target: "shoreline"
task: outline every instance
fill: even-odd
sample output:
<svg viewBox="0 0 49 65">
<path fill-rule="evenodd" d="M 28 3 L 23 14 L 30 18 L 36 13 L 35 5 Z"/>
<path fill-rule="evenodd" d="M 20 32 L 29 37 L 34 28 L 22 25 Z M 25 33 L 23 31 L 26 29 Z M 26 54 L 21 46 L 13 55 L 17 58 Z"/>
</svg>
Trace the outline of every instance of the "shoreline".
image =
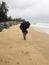
<svg viewBox="0 0 49 65">
<path fill-rule="evenodd" d="M 49 34 L 49 28 L 39 27 L 38 27 L 31 25 L 32 28 L 38 32 L 44 33 L 45 34 Z"/>
</svg>

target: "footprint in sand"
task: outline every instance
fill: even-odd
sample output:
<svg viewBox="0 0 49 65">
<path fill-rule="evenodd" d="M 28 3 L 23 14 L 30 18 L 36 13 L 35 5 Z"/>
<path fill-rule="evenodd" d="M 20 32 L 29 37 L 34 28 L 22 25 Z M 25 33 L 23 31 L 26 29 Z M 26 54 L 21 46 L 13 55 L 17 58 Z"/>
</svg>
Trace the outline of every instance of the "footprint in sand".
<svg viewBox="0 0 49 65">
<path fill-rule="evenodd" d="M 23 54 L 29 54 L 29 51 L 27 51 Z"/>
<path fill-rule="evenodd" d="M 7 61 L 6 59 L 5 63 L 9 63 L 8 59 Z"/>
<path fill-rule="evenodd" d="M 0 57 L 0 61 L 3 61 L 2 57 L 1 59 Z"/>
<path fill-rule="evenodd" d="M 29 51 L 21 51 L 22 55 L 24 52 L 25 55 L 29 54 Z"/>
<path fill-rule="evenodd" d="M 12 48 L 12 46 L 9 47 Z"/>
<path fill-rule="evenodd" d="M 32 58 L 29 58 L 30 61 L 32 61 Z"/>
<path fill-rule="evenodd" d="M 9 63 L 9 61 L 7 60 L 5 60 L 5 63 Z M 4 61 L 3 60 L 0 56 L 0 61 Z"/>
<path fill-rule="evenodd" d="M 17 64 L 19 65 L 20 63 L 18 60 Z"/>
</svg>

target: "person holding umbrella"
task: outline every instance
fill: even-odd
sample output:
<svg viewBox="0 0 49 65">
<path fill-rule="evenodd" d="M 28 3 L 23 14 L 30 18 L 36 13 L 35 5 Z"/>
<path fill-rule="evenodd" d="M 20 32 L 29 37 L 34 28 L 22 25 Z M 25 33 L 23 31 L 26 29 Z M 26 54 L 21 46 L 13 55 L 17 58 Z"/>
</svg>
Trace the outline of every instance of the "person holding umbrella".
<svg viewBox="0 0 49 65">
<path fill-rule="evenodd" d="M 30 25 L 31 24 L 27 21 L 28 22 L 24 21 L 25 22 L 21 23 L 20 28 L 22 31 L 24 40 L 26 40 L 26 36 L 28 32 L 27 28 L 28 29 Z"/>
</svg>

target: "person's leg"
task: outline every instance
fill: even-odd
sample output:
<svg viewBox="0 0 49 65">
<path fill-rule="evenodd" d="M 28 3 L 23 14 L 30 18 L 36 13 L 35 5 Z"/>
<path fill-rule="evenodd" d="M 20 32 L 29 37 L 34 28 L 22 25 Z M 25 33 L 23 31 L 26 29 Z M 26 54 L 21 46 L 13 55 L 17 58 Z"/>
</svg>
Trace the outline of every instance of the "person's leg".
<svg viewBox="0 0 49 65">
<path fill-rule="evenodd" d="M 26 33 L 23 33 L 24 40 L 26 40 Z"/>
<path fill-rule="evenodd" d="M 24 33 L 23 32 L 24 40 L 26 40 L 26 36 L 28 33 L 28 31 L 26 29 Z"/>
</svg>

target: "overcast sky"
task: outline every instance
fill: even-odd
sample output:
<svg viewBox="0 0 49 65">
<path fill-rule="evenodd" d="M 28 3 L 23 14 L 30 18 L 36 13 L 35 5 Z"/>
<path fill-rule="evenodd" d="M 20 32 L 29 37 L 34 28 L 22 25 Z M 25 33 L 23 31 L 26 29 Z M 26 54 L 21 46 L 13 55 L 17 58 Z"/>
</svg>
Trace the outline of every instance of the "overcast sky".
<svg viewBox="0 0 49 65">
<path fill-rule="evenodd" d="M 9 11 L 8 12 L 8 16 L 12 16 L 12 18 L 23 18 L 27 20 L 34 22 L 32 21 L 34 21 L 38 22 L 36 21 L 45 21 L 49 22 L 49 0 L 0 0 L 0 2 L 3 1 L 5 1 L 7 3 Z"/>
</svg>

